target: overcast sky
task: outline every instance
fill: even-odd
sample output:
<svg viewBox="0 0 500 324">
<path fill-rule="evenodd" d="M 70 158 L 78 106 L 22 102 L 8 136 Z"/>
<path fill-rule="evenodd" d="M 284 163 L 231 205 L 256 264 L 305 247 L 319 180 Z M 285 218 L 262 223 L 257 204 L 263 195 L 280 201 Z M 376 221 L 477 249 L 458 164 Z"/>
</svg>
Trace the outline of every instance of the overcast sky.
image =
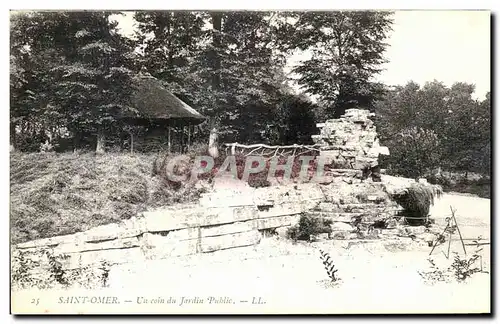
<svg viewBox="0 0 500 324">
<path fill-rule="evenodd" d="M 422 85 L 428 81 L 436 80 L 444 82 L 448 86 L 457 81 L 476 84 L 476 97 L 481 100 L 490 89 L 490 11 L 397 11 L 394 16 L 393 30 L 388 40 L 389 46 L 385 55 L 389 62 L 384 66 L 385 70 L 378 76 L 378 80 L 389 85 L 405 84 L 412 80 Z M 133 22 L 132 13 L 128 13 L 124 16 L 118 18 L 120 27 L 124 33 L 129 34 L 133 32 Z M 290 64 L 294 64 L 305 56 L 300 54 L 290 58 Z"/>
</svg>

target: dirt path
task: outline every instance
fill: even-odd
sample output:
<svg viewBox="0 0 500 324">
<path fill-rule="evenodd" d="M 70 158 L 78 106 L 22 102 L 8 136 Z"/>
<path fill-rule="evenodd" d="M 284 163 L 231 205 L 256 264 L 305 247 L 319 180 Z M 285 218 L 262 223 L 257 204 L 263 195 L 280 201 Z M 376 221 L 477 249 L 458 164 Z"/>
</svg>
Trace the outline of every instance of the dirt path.
<svg viewBox="0 0 500 324">
<path fill-rule="evenodd" d="M 326 313 L 391 312 L 404 313 L 435 312 L 484 312 L 489 310 L 489 275 L 480 274 L 463 284 L 453 283 L 447 284 L 441 283 L 431 286 L 424 284 L 417 271 L 427 269 L 429 265 L 426 259 L 429 252 L 389 252 L 378 244 L 368 244 L 348 249 L 339 244 L 324 243 L 313 246 L 294 245 L 272 239 L 265 239 L 257 249 L 235 249 L 206 255 L 167 261 L 163 260 L 153 261 L 134 269 L 130 268 L 115 272 L 111 283 L 114 288 L 139 292 L 144 295 L 193 296 L 227 296 L 247 300 L 253 297 L 262 297 L 268 304 L 252 308 L 259 312 L 302 313 Z M 316 246 L 328 251 L 334 260 L 341 281 L 337 287 L 329 286 L 325 270 L 322 264 Z M 232 306 L 223 311 L 236 310 Z M 186 308 L 178 307 L 175 311 L 182 311 Z M 253 311 L 247 308 L 238 308 Z"/>
<path fill-rule="evenodd" d="M 431 217 L 435 218 L 437 224 L 445 224 L 445 218 L 451 215 L 450 205 L 456 210 L 456 216 L 458 224 L 464 239 L 476 238 L 481 235 L 484 239 L 489 240 L 490 236 L 490 200 L 471 195 L 454 193 L 452 194 L 446 194 L 436 201 L 435 205 L 431 207 Z"/>
</svg>

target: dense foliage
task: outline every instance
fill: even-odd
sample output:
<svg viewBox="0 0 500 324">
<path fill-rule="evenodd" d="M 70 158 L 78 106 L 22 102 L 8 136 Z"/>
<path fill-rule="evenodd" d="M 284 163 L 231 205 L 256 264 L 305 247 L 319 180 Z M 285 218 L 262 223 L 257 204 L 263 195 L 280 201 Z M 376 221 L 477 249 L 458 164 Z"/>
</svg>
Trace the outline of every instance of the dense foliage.
<svg viewBox="0 0 500 324">
<path fill-rule="evenodd" d="M 388 92 L 384 99 L 378 102 L 377 109 L 378 132 L 382 142 L 390 148 L 392 154 L 386 159 L 387 167 L 394 173 L 415 178 L 421 176 L 427 176 L 437 174 L 441 170 L 462 172 L 466 171 L 486 174 L 490 174 L 491 152 L 490 136 L 491 128 L 491 105 L 489 92 L 484 100 L 473 99 L 474 85 L 462 83 L 455 83 L 450 88 L 439 82 L 435 81 L 426 84 L 422 87 L 415 83 L 411 82 L 404 86 L 397 87 L 392 91 Z"/>
<path fill-rule="evenodd" d="M 384 40 L 390 27 L 389 13 L 359 12 L 306 13 L 274 12 L 216 12 L 144 11 L 133 13 L 136 26 L 134 37 L 127 38 L 119 33 L 116 20 L 119 12 L 89 12 L 42 12 L 14 13 L 11 18 L 11 144 L 24 151 L 39 151 L 45 142 L 51 144 L 44 149 L 66 149 L 70 140 L 76 148 L 94 145 L 98 136 L 116 134 L 123 128 L 118 117 L 122 110 L 135 111 L 129 104 L 131 76 L 140 71 L 147 72 L 161 80 L 168 89 L 210 119 L 203 127 L 206 134 L 214 125 L 219 131 L 221 141 L 250 143 L 255 142 L 278 144 L 310 141 L 310 135 L 316 132 L 316 119 L 324 119 L 349 102 L 349 106 L 372 101 L 372 76 L 379 71 L 378 65 L 383 62 Z M 309 50 L 322 55 L 323 62 L 314 69 L 308 69 L 315 61 L 307 60 L 295 71 L 303 74 L 304 93 L 298 95 L 290 85 L 285 69 L 287 55 L 296 50 Z M 320 105 L 312 103 L 308 95 L 321 95 Z M 323 26 L 330 31 L 310 32 L 311 27 Z M 327 50 L 340 41 L 334 53 Z M 331 53 L 333 61 L 327 61 Z M 323 71 L 325 64 L 331 67 Z"/>
<path fill-rule="evenodd" d="M 131 43 L 117 32 L 117 23 L 109 20 L 110 12 L 45 12 L 13 15 L 11 21 L 11 61 L 16 62 L 11 72 L 11 131 L 14 145 L 21 144 L 21 149 L 36 150 L 46 139 L 55 143 L 69 131 L 76 142 L 84 135 L 96 136 L 100 132 L 112 133 L 113 128 L 118 128 L 117 118 L 122 111 L 133 109 L 129 105 L 131 67 Z M 21 136 L 20 142 L 15 138 L 17 128 Z"/>
<path fill-rule="evenodd" d="M 490 136 L 490 94 L 483 100 L 473 99 L 474 85 L 458 83 L 448 87 L 436 81 L 421 85 L 411 82 L 391 90 L 373 80 L 381 70 L 392 21 L 390 12 L 359 11 L 323 12 L 219 12 L 143 11 L 132 14 L 137 26 L 132 37 L 122 36 L 116 20 L 122 13 L 101 11 L 71 12 L 14 12 L 11 16 L 10 78 L 10 114 L 11 144 L 18 150 L 31 152 L 77 148 L 95 149 L 100 136 L 118 135 L 125 128 L 118 117 L 122 111 L 136 113 L 135 108 L 130 106 L 131 78 L 140 71 L 149 73 L 160 80 L 163 85 L 209 119 L 196 134 L 195 141 L 206 142 L 209 130 L 216 126 L 220 142 L 280 144 L 310 144 L 312 134 L 317 133 L 316 123 L 338 116 L 348 108 L 357 107 L 375 110 L 377 114 L 377 125 L 382 144 L 390 147 L 391 155 L 383 162 L 391 173 L 412 177 L 429 176 L 439 170 L 489 174 L 491 157 Z M 296 52 L 309 53 L 291 70 L 302 92 L 296 92 L 287 69 L 287 59 Z"/>
<path fill-rule="evenodd" d="M 393 195 L 393 199 L 404 208 L 403 212 L 406 217 L 406 223 L 413 225 L 422 225 L 427 224 L 430 208 L 434 204 L 434 200 L 442 195 L 442 188 L 437 185 L 424 184 L 420 183 L 414 183 L 403 192 Z"/>
<path fill-rule="evenodd" d="M 385 62 L 383 55 L 387 45 L 385 41 L 391 28 L 392 21 L 390 12 L 366 12 L 360 11 L 312 12 L 296 13 L 291 14 L 294 22 L 286 26 L 287 33 L 293 33 L 293 37 L 288 37 L 284 40 L 286 49 L 308 50 L 311 54 L 310 58 L 300 63 L 293 71 L 299 75 L 298 83 L 309 93 L 318 97 L 326 107 L 326 117 L 339 117 L 347 109 L 361 106 L 372 110 L 375 101 L 383 94 L 383 86 L 372 79 L 381 71 L 381 64 Z"/>
</svg>

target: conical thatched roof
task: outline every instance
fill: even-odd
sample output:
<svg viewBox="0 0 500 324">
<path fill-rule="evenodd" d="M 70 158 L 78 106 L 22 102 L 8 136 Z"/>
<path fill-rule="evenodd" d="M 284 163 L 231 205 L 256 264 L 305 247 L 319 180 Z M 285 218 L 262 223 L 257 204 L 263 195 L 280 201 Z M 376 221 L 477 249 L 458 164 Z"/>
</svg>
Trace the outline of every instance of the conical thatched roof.
<svg viewBox="0 0 500 324">
<path fill-rule="evenodd" d="M 164 124 L 173 124 L 175 123 L 189 125 L 198 124 L 204 121 L 205 117 L 188 105 L 182 101 L 164 87 L 159 80 L 148 74 L 141 73 L 133 78 L 135 91 L 132 95 L 131 102 L 132 106 L 138 111 L 139 116 L 125 116 L 128 121 L 140 123 L 147 121 Z"/>
</svg>

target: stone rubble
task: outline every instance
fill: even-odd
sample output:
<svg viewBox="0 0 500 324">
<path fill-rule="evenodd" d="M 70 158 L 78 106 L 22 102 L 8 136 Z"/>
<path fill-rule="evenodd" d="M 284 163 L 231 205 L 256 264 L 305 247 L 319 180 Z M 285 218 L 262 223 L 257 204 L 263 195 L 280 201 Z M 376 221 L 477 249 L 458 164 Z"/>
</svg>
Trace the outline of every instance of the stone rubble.
<svg viewBox="0 0 500 324">
<path fill-rule="evenodd" d="M 320 130 L 320 134 L 312 136 L 314 143 L 321 145 L 320 158 L 324 159 L 326 165 L 330 165 L 338 169 L 373 170 L 377 171 L 379 155 L 389 155 L 388 148 L 380 145 L 375 126 L 370 118 L 375 115 L 364 109 L 348 109 L 345 114 L 338 119 L 331 119 L 317 125 Z"/>
</svg>

